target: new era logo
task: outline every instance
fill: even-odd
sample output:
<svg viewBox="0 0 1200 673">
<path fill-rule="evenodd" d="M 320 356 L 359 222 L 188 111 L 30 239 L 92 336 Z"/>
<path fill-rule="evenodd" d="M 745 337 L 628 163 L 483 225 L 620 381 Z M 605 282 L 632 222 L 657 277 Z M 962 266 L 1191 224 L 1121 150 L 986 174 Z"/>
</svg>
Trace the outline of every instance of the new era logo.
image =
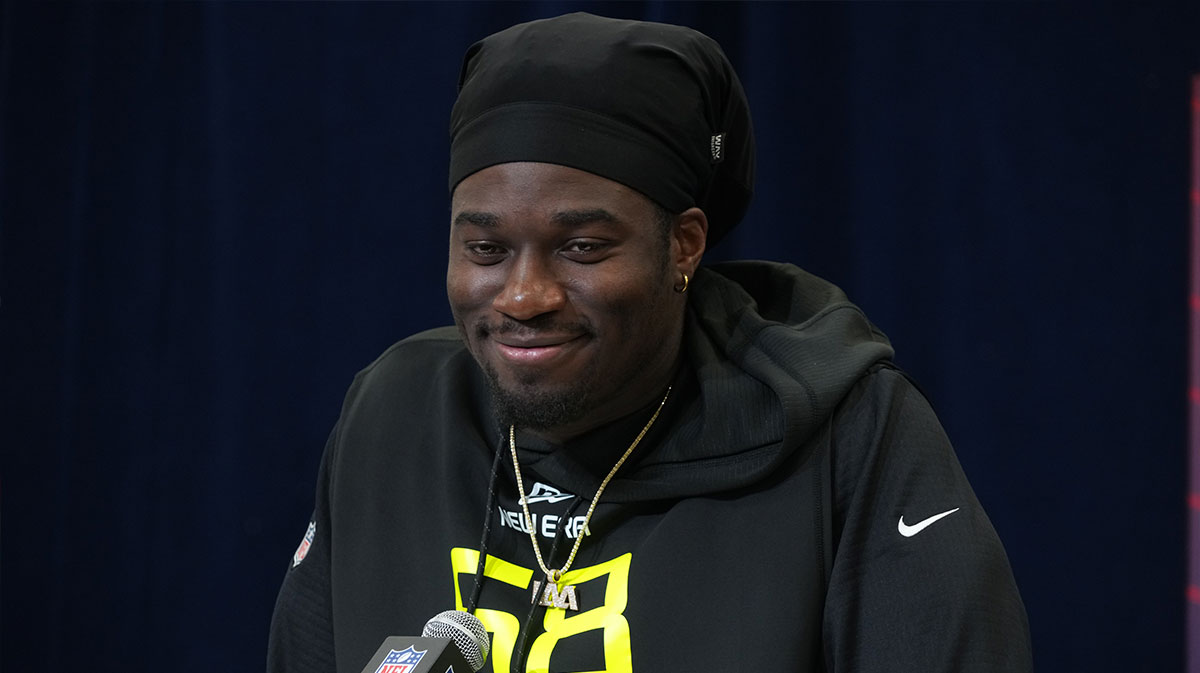
<svg viewBox="0 0 1200 673">
<path fill-rule="evenodd" d="M 527 504 L 533 504 L 541 502 L 557 503 L 574 497 L 574 495 L 563 492 L 553 487 L 537 482 L 526 499 Z"/>
</svg>

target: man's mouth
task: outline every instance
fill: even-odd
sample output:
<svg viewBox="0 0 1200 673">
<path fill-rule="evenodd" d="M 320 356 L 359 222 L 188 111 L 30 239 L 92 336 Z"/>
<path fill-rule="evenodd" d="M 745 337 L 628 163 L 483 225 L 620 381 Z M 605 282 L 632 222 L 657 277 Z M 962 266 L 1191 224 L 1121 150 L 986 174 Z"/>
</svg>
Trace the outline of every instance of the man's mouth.
<svg viewBox="0 0 1200 673">
<path fill-rule="evenodd" d="M 521 322 L 505 320 L 496 324 L 478 323 L 475 330 L 478 341 L 485 346 L 489 343 L 499 359 L 512 365 L 542 367 L 557 363 L 584 345 L 593 334 L 586 322 L 580 321 L 570 322 L 538 319 L 533 321 Z"/>
<path fill-rule="evenodd" d="M 508 335 L 492 336 L 493 340 L 502 345 L 514 348 L 537 348 L 558 346 L 578 338 L 580 334 L 565 334 L 561 335 L 536 335 L 525 337 L 519 337 L 515 335 Z"/>
<path fill-rule="evenodd" d="M 530 365 L 538 365 L 545 364 L 569 352 L 582 342 L 582 334 L 570 334 L 568 335 L 539 335 L 527 337 L 519 337 L 515 335 L 492 336 L 496 351 L 504 359 L 515 364 Z"/>
</svg>

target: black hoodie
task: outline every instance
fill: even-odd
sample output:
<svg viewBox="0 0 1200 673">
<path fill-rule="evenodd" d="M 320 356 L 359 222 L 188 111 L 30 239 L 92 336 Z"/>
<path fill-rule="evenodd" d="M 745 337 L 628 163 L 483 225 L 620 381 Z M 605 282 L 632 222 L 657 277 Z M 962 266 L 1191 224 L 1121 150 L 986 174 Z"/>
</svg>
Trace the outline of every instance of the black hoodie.
<svg viewBox="0 0 1200 673">
<path fill-rule="evenodd" d="M 492 634 L 492 653 L 483 671 L 596 671 L 654 673 L 701 671 L 1029 671 L 1031 667 L 1026 617 L 1004 552 L 928 402 L 892 363 L 889 342 L 837 288 L 790 265 L 739 261 L 700 270 L 690 289 L 685 362 L 656 423 L 606 489 L 585 531 L 581 523 L 599 482 L 654 412 L 654 405 L 560 446 L 517 432 L 516 443 L 538 543 L 549 568 L 561 568 L 581 531 L 585 537 L 562 584 L 577 587 L 577 611 L 531 604 L 535 582 L 543 580 L 521 509 L 505 428 L 496 427 L 484 376 L 451 327 L 401 340 L 356 377 L 325 451 L 309 533 L 288 567 L 272 624 L 267 670 L 359 672 L 387 635 L 417 635 L 427 618 L 448 608 L 472 609 Z"/>
</svg>

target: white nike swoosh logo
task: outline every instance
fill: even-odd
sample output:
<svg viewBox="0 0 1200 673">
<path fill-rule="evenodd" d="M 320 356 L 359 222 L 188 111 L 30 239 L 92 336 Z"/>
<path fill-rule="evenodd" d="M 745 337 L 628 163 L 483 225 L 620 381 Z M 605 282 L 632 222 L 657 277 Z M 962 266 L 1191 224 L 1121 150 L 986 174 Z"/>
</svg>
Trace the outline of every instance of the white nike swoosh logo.
<svg viewBox="0 0 1200 673">
<path fill-rule="evenodd" d="M 905 524 L 903 515 L 900 518 L 898 524 L 898 532 L 905 537 L 912 537 L 934 523 L 958 511 L 961 508 L 955 508 L 948 511 L 927 518 L 911 526 Z"/>
</svg>

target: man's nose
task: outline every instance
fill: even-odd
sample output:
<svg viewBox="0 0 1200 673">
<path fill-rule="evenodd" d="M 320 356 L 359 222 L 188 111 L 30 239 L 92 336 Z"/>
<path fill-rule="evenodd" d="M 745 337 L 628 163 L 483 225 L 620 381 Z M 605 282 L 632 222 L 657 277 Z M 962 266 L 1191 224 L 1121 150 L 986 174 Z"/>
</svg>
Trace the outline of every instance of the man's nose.
<svg viewBox="0 0 1200 673">
<path fill-rule="evenodd" d="M 566 297 L 565 292 L 551 265 L 544 261 L 527 256 L 517 260 L 511 266 L 503 287 L 493 302 L 493 309 L 515 320 L 526 320 L 548 313 L 560 310 L 564 305 Z"/>
</svg>

